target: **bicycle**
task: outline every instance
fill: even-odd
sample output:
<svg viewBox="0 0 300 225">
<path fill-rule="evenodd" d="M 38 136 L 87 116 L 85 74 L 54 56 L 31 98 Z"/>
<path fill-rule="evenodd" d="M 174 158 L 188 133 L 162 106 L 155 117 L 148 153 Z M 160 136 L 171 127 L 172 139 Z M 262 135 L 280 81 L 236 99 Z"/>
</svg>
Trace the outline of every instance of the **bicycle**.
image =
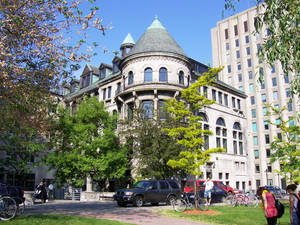
<svg viewBox="0 0 300 225">
<path fill-rule="evenodd" d="M 198 208 L 202 211 L 207 211 L 209 206 L 206 203 L 205 199 L 200 197 L 198 193 L 195 198 L 194 194 L 189 194 L 185 192 L 181 194 L 181 197 L 176 199 L 171 202 L 172 205 L 174 210 L 177 212 L 182 212 L 186 210 L 188 208 L 193 208 L 195 204 L 196 207 L 196 202 L 198 202 L 197 208 Z"/>
<path fill-rule="evenodd" d="M 243 193 L 241 194 L 236 194 L 236 195 L 232 197 L 231 201 L 231 205 L 234 207 L 243 205 L 245 206 L 252 207 L 256 208 L 257 207 L 259 203 L 259 199 L 254 195 L 250 195 L 249 193 Z"/>
<path fill-rule="evenodd" d="M 17 205 L 14 199 L 8 196 L 3 196 L 1 197 L 0 198 L 0 221 L 2 220 L 6 221 L 11 219 L 14 218 L 17 212 Z"/>
</svg>

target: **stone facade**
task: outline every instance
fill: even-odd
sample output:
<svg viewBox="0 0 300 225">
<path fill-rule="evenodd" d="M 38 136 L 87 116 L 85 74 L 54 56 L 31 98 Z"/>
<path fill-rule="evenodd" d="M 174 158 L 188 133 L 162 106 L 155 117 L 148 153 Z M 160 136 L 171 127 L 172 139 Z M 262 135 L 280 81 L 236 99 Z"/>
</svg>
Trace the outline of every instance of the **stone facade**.
<svg viewBox="0 0 300 225">
<path fill-rule="evenodd" d="M 208 67 L 188 57 L 161 24 L 157 18 L 153 22 L 136 44 L 134 42 L 133 39 L 127 36 L 121 46 L 122 57 L 112 62 L 118 62 L 118 69 L 114 71 L 114 66 L 103 65 L 101 63 L 100 67 L 87 66 L 82 74 L 80 84 L 82 86 L 83 76 L 90 73 L 90 78 L 93 73 L 101 78 L 94 83 L 90 82 L 89 85 L 65 96 L 65 101 L 67 106 L 76 108 L 75 106 L 84 93 L 90 96 L 95 95 L 98 96 L 99 101 L 104 101 L 110 112 L 118 112 L 120 119 L 126 118 L 131 104 L 142 105 L 146 102 L 153 108 L 152 116 L 159 109 L 160 100 L 176 97 L 182 89 L 187 87 L 196 80 L 202 73 L 208 70 Z M 212 176 L 213 179 L 222 180 L 225 183 L 235 188 L 247 190 L 252 187 L 249 187 L 251 174 L 249 174 L 247 121 L 245 116 L 246 107 L 245 100 L 247 96 L 242 92 L 220 81 L 217 81 L 214 87 L 206 87 L 206 90 L 201 90 L 207 93 L 209 99 L 215 99 L 217 102 L 210 106 L 205 107 L 205 109 L 200 112 L 205 117 L 205 122 L 215 134 L 209 137 L 209 148 L 218 146 L 227 148 L 227 152 L 212 155 L 211 162 L 203 167 L 204 179 L 206 176 Z M 107 76 L 101 77 L 101 64 L 103 69 L 105 66 Z M 128 49 L 124 55 L 124 48 Z M 126 40 L 130 40 L 130 43 L 126 43 Z"/>
</svg>

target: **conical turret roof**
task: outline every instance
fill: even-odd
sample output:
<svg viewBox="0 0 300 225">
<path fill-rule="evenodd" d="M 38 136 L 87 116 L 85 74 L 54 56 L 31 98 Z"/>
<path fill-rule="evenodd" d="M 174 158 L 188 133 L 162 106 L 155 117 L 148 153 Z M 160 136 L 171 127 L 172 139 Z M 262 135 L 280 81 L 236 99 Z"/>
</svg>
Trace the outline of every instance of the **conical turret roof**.
<svg viewBox="0 0 300 225">
<path fill-rule="evenodd" d="M 173 53 L 181 55 L 186 56 L 184 52 L 181 48 L 171 36 L 158 19 L 156 16 L 154 20 L 152 23 L 147 29 L 145 32 L 137 42 L 130 52 L 129 55 L 148 52 L 166 52 Z"/>
<path fill-rule="evenodd" d="M 134 40 L 131 35 L 129 32 L 122 43 L 122 45 L 131 44 L 135 44 Z"/>
</svg>

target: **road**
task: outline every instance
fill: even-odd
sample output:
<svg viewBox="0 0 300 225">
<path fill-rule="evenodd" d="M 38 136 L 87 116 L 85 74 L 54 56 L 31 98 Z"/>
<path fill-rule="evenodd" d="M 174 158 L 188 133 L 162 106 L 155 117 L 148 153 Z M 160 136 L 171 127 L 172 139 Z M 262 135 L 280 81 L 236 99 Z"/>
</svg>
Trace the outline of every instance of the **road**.
<svg viewBox="0 0 300 225">
<path fill-rule="evenodd" d="M 153 206 L 149 205 L 144 206 L 139 208 L 131 206 L 125 207 L 118 207 L 116 203 L 111 201 L 84 202 L 65 200 L 58 200 L 54 201 L 51 201 L 44 204 L 38 204 L 27 206 L 24 213 L 25 215 L 46 214 L 61 214 L 76 215 L 99 218 L 115 220 L 140 225 L 209 225 L 194 221 L 189 221 L 181 219 L 166 217 L 160 215 L 154 212 L 154 210 L 165 209 L 171 209 L 171 207 L 166 205 Z"/>
</svg>

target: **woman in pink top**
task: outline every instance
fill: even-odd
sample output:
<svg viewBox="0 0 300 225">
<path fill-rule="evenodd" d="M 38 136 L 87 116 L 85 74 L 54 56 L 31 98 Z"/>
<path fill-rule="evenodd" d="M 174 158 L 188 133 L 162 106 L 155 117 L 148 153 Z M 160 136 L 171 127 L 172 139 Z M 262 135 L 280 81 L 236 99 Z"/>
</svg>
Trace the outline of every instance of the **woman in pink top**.
<svg viewBox="0 0 300 225">
<path fill-rule="evenodd" d="M 268 225 L 276 225 L 277 221 L 277 215 L 278 213 L 275 204 L 275 199 L 272 193 L 271 193 L 263 187 L 259 187 L 257 191 L 257 195 L 260 197 L 261 201 L 261 205 L 262 209 L 264 212 Z"/>
</svg>

